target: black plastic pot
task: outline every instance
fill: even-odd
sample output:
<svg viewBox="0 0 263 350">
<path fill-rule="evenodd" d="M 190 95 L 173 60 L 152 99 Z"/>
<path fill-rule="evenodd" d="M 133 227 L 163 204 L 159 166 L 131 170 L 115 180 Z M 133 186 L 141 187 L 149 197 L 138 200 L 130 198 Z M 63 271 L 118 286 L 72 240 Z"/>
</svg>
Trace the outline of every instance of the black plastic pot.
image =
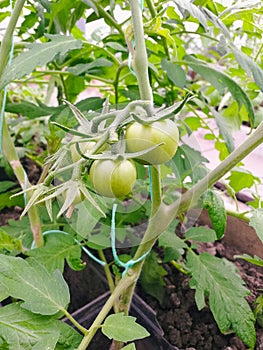
<svg viewBox="0 0 263 350">
<path fill-rule="evenodd" d="M 95 266 L 89 262 L 89 264 L 83 271 L 79 272 L 71 271 L 67 269 L 65 275 L 71 291 L 73 290 L 71 309 L 73 305 L 83 304 L 83 300 L 90 297 L 88 290 L 90 290 L 89 286 L 94 287 L 100 295 L 91 301 L 72 312 L 72 316 L 81 324 L 88 329 L 110 295 L 110 292 L 106 291 L 106 282 L 97 265 Z M 150 334 L 147 338 L 135 341 L 136 347 L 137 350 L 179 350 L 178 348 L 170 344 L 163 336 L 164 333 L 156 318 L 156 315 L 152 308 L 140 297 L 135 293 L 131 304 L 130 315 L 136 317 L 137 322 L 144 327 L 145 327 Z M 111 341 L 98 331 L 88 349 L 91 350 L 106 350 L 110 348 Z M 65 322 L 70 323 L 67 319 L 64 319 Z M 84 288 L 77 289 L 82 286 Z"/>
</svg>

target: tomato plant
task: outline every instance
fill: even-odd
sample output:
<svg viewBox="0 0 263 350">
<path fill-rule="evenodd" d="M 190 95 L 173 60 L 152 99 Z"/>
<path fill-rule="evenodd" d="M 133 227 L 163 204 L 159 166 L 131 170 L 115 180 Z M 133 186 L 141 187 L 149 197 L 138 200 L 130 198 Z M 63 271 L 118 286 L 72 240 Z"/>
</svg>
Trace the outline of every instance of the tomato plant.
<svg viewBox="0 0 263 350">
<path fill-rule="evenodd" d="M 128 195 L 132 190 L 136 180 L 136 168 L 132 161 L 128 160 L 95 160 L 92 165 L 90 169 L 90 179 L 92 184 L 94 188 L 97 193 L 103 196 L 110 197 L 122 197 Z"/>
<path fill-rule="evenodd" d="M 132 152 L 136 152 L 145 150 L 153 146 L 160 145 L 159 147 L 145 154 L 138 159 L 145 164 L 149 164 L 153 165 L 162 164 L 170 160 L 175 154 L 178 147 L 179 137 L 179 133 L 178 129 L 176 125 L 172 120 L 166 119 L 167 120 L 153 122 L 153 123 L 144 125 L 137 122 L 135 122 L 128 126 L 126 130 L 126 137 L 127 147 L 128 151 Z"/>
<path fill-rule="evenodd" d="M 14 195 L 11 205 L 21 206 L 21 221 L 11 223 L 0 230 L 0 301 L 21 300 L 0 308 L 1 337 L 0 348 L 23 349 L 39 348 L 86 350 L 99 328 L 113 342 L 112 349 L 135 349 L 135 342 L 123 347 L 125 343 L 148 336 L 148 332 L 128 316 L 134 289 L 139 278 L 146 291 L 162 302 L 165 270 L 159 261 L 170 263 L 191 278 L 190 287 L 194 289 L 197 307 L 201 309 L 208 303 L 222 333 L 234 331 L 249 348 L 253 348 L 256 340 L 253 312 L 246 300 L 247 291 L 233 265 L 196 249 L 198 242 L 211 243 L 221 239 L 225 230 L 227 214 L 244 219 L 254 228 L 262 242 L 262 198 L 257 190 L 262 179 L 247 170 L 240 168 L 241 161 L 263 141 L 262 120 L 263 63 L 262 58 L 262 4 L 258 1 L 204 1 L 102 0 L 69 1 L 65 0 L 39 1 L 36 7 L 24 0 L 1 1 L 0 25 L 6 26 L 6 31 L 1 30 L 0 63 L 0 135 L 3 154 L 0 159 L 1 170 L 12 172 L 10 181 L 1 175 L 0 198 L 2 209 L 10 195 L 18 194 L 18 182 L 21 189 L 19 202 Z M 68 311 L 70 291 L 63 277 L 65 261 L 75 270 L 83 269 L 82 250 L 92 259 L 103 266 L 111 294 L 90 327 L 86 329 Z M 226 189 L 234 199 L 237 191 L 256 189 L 247 212 L 227 212 L 224 201 L 213 186 L 219 180 L 225 182 Z M 210 171 L 204 154 L 188 144 L 188 139 L 199 130 L 218 152 L 220 164 Z M 187 223 L 188 210 L 196 207 L 205 208 L 209 213 L 213 228 L 192 227 L 177 235 L 177 225 Z M 232 133 L 244 123 L 248 124 L 253 132 L 236 148 Z M 40 178 L 31 178 L 31 171 L 37 165 L 41 170 Z M 79 332 L 61 322 L 61 315 L 66 316 Z M 124 257 L 118 258 L 116 244 L 120 248 L 127 243 Z M 99 18 L 106 25 L 101 30 L 95 29 Z M 157 243 L 163 253 L 159 256 L 153 250 Z M 261 259 L 245 257 L 261 265 Z M 110 248 L 112 254 L 104 254 L 105 248 Z M 86 33 L 83 27 L 84 23 L 90 27 Z M 113 308 L 116 315 L 107 316 Z M 82 282 L 89 287 L 89 281 Z"/>
</svg>

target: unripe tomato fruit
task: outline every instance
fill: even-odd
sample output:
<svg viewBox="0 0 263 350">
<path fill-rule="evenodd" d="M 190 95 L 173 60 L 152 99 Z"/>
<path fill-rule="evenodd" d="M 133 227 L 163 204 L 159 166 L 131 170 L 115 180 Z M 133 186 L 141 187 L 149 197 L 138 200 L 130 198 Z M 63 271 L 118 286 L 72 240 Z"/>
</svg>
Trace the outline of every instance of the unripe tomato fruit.
<svg viewBox="0 0 263 350">
<path fill-rule="evenodd" d="M 90 141 L 86 142 L 80 142 L 78 143 L 80 151 L 85 155 L 95 144 L 95 142 L 93 141 Z M 72 144 L 70 147 L 70 148 L 72 159 L 74 163 L 81 159 L 82 158 L 80 153 L 78 152 L 76 144 Z"/>
<path fill-rule="evenodd" d="M 88 151 L 89 151 L 95 146 L 96 142 L 97 141 L 88 141 L 84 142 L 78 142 L 79 148 L 82 154 L 87 155 Z M 74 163 L 81 159 L 82 158 L 80 153 L 79 153 L 77 149 L 77 145 L 75 143 L 70 146 L 71 156 Z M 105 151 L 108 147 L 107 143 L 100 148 L 100 152 L 101 152 Z M 71 140 L 79 141 L 77 140 L 81 140 L 81 138 L 75 137 Z"/>
<path fill-rule="evenodd" d="M 74 195 L 74 199 L 72 203 L 72 205 L 76 205 L 82 202 L 85 198 L 85 197 L 82 192 L 78 189 L 77 189 Z M 62 193 L 62 196 L 64 200 L 65 200 L 67 196 L 67 192 L 70 190 L 66 190 L 66 191 Z"/>
<path fill-rule="evenodd" d="M 95 160 L 92 165 L 90 169 L 90 179 L 94 189 L 99 194 L 106 197 L 115 198 L 122 197 L 130 193 L 133 187 L 136 180 L 137 173 L 136 172 L 136 168 L 133 162 L 129 160 Z"/>
<path fill-rule="evenodd" d="M 176 125 L 171 119 L 166 119 L 161 121 L 156 121 L 150 124 L 145 125 L 135 122 L 127 127 L 126 132 L 126 142 L 128 151 L 133 153 L 145 150 L 161 143 L 165 143 L 155 149 L 139 157 L 137 160 L 144 164 L 149 164 L 153 165 L 162 164 L 168 161 L 173 157 L 176 152 L 178 147 L 179 137 L 179 133 L 178 129 Z"/>
</svg>

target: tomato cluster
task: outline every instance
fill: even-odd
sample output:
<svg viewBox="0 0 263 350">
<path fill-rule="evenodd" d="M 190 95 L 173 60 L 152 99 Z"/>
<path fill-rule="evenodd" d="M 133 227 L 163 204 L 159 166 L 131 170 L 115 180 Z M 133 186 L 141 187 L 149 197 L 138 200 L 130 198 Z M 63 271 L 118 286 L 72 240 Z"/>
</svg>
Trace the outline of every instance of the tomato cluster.
<svg viewBox="0 0 263 350">
<path fill-rule="evenodd" d="M 159 121 L 155 121 L 149 124 L 141 124 L 138 122 L 134 122 L 127 126 L 125 136 L 127 151 L 131 153 L 140 153 L 133 159 L 143 164 L 152 165 L 164 164 L 172 158 L 177 150 L 179 139 L 179 134 L 178 129 L 175 123 L 169 119 Z M 123 159 L 116 158 L 114 159 L 105 157 L 105 159 L 98 159 L 93 162 L 90 169 L 90 180 L 93 187 L 96 192 L 103 196 L 114 198 L 122 197 L 128 195 L 132 190 L 136 180 L 136 168 L 133 160 L 125 159 L 125 153 Z M 94 141 L 84 142 L 79 143 L 79 149 L 84 154 L 90 150 L 94 145 Z M 71 147 L 71 154 L 74 162 L 78 161 L 81 157 L 77 149 L 75 143 Z M 154 145 L 157 147 L 153 149 Z"/>
</svg>

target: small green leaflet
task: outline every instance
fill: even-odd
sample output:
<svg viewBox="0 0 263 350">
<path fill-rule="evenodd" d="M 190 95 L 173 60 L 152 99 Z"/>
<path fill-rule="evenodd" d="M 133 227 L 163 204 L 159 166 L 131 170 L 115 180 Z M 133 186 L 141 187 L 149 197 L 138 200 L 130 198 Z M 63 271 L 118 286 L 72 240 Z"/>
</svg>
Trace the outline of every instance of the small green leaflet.
<svg viewBox="0 0 263 350">
<path fill-rule="evenodd" d="M 190 250 L 187 256 L 187 267 L 190 271 L 192 277 L 190 283 L 190 287 L 195 290 L 195 298 L 198 309 L 201 310 L 206 304 L 205 299 L 209 298 L 209 305 L 215 319 L 221 332 L 225 333 L 232 329 L 248 347 L 254 348 L 256 337 L 254 325 L 255 321 L 253 313 L 245 299 L 249 292 L 244 286 L 244 282 L 236 272 L 234 265 L 225 259 L 220 259 L 207 253 L 203 253 L 199 255 Z"/>
<path fill-rule="evenodd" d="M 238 192 L 245 188 L 251 188 L 254 184 L 256 180 L 259 184 L 261 182 L 259 178 L 255 176 L 249 171 L 241 168 L 235 167 L 235 168 L 231 170 L 230 176 L 226 179 L 229 180 L 229 185 L 233 188 L 235 192 Z"/>
<path fill-rule="evenodd" d="M 47 350 L 45 349 L 51 350 L 56 349 L 73 350 L 77 348 L 81 340 L 81 337 L 74 329 L 62 322 L 50 317 L 33 314 L 30 312 L 21 308 L 21 303 L 14 303 L 1 308 L 0 309 L 0 331 L 2 343 L 0 343 L 1 349 L 16 350 Z"/>
<path fill-rule="evenodd" d="M 64 270 L 65 259 L 70 266 L 70 267 L 76 270 L 82 270 L 86 265 L 82 263 L 81 256 L 81 246 L 76 244 L 72 236 L 61 233 L 55 233 L 53 234 L 46 235 L 45 240 L 45 244 L 43 247 L 27 251 L 27 255 L 34 257 L 37 261 L 45 266 L 49 272 L 53 272 L 57 269 L 63 273 Z"/>
<path fill-rule="evenodd" d="M 136 350 L 135 344 L 133 343 L 130 344 L 121 349 L 122 350 Z"/>
<path fill-rule="evenodd" d="M 142 287 L 144 291 L 153 296 L 158 300 L 160 304 L 163 302 L 165 291 L 165 283 L 163 279 L 164 276 L 167 275 L 167 271 L 164 268 L 160 263 L 157 254 L 152 251 L 148 255 L 146 259 L 140 276 L 140 282 Z"/>
<path fill-rule="evenodd" d="M 239 258 L 247 261 L 257 266 L 263 267 L 263 260 L 256 256 L 252 257 L 246 254 L 242 254 L 244 255 L 235 255 L 236 260 L 238 258 Z"/>
<path fill-rule="evenodd" d="M 124 313 L 119 313 L 108 316 L 102 326 L 102 333 L 110 339 L 113 339 L 117 341 L 126 342 L 144 338 L 150 335 L 145 328 L 140 325 L 136 322 L 136 318 L 131 316 L 125 316 Z"/>
<path fill-rule="evenodd" d="M 0 228 L 0 253 L 6 254 L 9 253 L 14 252 L 18 253 L 22 252 L 22 244 L 21 240 L 11 237 L 9 234 Z"/>
<path fill-rule="evenodd" d="M 26 75 L 31 73 L 37 66 L 43 66 L 54 59 L 56 55 L 60 54 L 62 55 L 66 53 L 71 50 L 80 48 L 82 46 L 82 42 L 71 37 L 63 35 L 46 35 L 47 38 L 51 39 L 51 41 L 46 43 L 34 43 L 30 45 L 28 50 L 23 52 L 18 56 L 14 59 L 11 65 L 6 67 L 4 71 L 0 80 L 0 90 L 9 83 L 15 79 L 19 79 Z"/>
<path fill-rule="evenodd" d="M 251 218 L 250 219 L 249 225 L 254 228 L 258 236 L 262 243 L 263 243 L 263 208 L 259 208 L 259 209 L 254 210 Z"/>
<path fill-rule="evenodd" d="M 215 231 L 209 228 L 205 227 L 192 227 L 188 229 L 185 234 L 185 238 L 188 240 L 192 240 L 196 242 L 214 242 L 217 238 Z"/>
<path fill-rule="evenodd" d="M 217 236 L 217 239 L 221 239 L 224 234 L 226 226 L 226 221 L 227 217 L 223 199 L 222 200 L 221 196 L 214 191 L 210 189 L 208 190 L 207 190 L 203 196 L 203 207 L 208 210 L 208 211 L 212 224 Z"/>
<path fill-rule="evenodd" d="M 25 260 L 21 258 L 3 255 L 0 255 L 0 281 L 8 290 L 10 296 L 23 300 L 22 307 L 32 312 L 44 315 L 53 315 L 68 306 L 70 300 L 69 289 L 61 273 L 57 270 L 52 274 L 47 271 L 45 267 L 36 260 L 32 258 Z"/>
</svg>

